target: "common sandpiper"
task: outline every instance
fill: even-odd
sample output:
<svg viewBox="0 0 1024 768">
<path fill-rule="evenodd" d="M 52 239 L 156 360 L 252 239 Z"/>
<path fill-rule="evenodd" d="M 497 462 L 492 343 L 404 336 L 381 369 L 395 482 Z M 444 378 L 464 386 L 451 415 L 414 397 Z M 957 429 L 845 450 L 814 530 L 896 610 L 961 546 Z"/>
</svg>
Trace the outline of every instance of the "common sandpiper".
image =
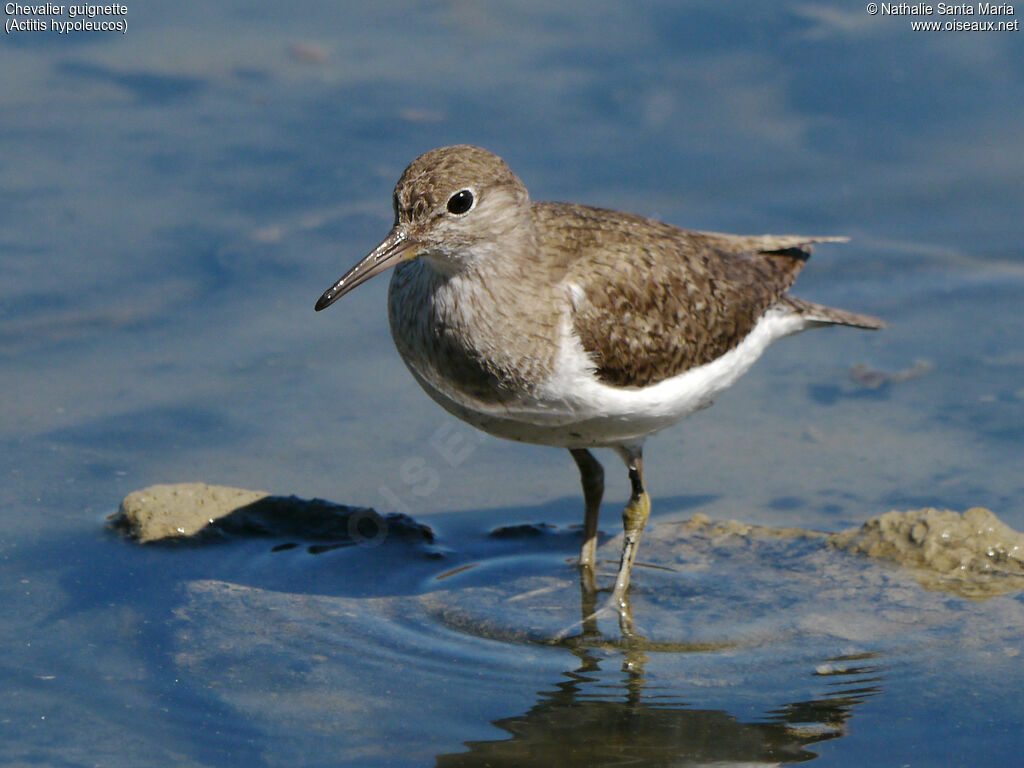
<svg viewBox="0 0 1024 768">
<path fill-rule="evenodd" d="M 418 384 L 443 408 L 475 427 L 501 438 L 568 449 L 579 468 L 585 505 L 580 567 L 592 585 L 599 515 L 605 475 L 591 448 L 613 448 L 626 462 L 632 495 L 623 512 L 624 541 L 610 604 L 623 610 L 638 544 L 651 507 L 643 476 L 642 449 L 645 438 L 704 408 L 749 369 L 772 341 L 810 328 L 837 325 L 877 330 L 885 325 L 880 319 L 796 299 L 787 292 L 818 242 L 842 242 L 847 238 L 785 235 L 737 235 L 688 230 L 636 215 L 576 204 L 531 201 L 523 183 L 497 155 L 472 145 L 439 148 L 419 156 L 404 170 L 393 192 L 394 225 L 384 240 L 322 295 L 314 307 L 319 311 L 379 273 L 394 266 L 388 294 L 388 312 L 393 342 Z"/>
</svg>

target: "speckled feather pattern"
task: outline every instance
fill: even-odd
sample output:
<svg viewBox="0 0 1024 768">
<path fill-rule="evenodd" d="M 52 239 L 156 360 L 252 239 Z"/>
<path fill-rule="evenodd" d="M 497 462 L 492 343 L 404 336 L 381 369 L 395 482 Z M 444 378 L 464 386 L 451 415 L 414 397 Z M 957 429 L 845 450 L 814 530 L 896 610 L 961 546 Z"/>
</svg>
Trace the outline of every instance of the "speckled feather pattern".
<svg viewBox="0 0 1024 768">
<path fill-rule="evenodd" d="M 510 402 L 530 391 L 551 373 L 557 348 L 558 304 L 525 308 L 522 295 L 509 280 L 516 280 L 516 276 L 481 275 L 478 270 L 451 275 L 440 274 L 423 258 L 398 265 L 395 270 L 389 290 L 389 319 L 395 344 L 404 360 L 417 375 L 441 391 L 458 390 L 458 396 L 483 404 Z"/>
<path fill-rule="evenodd" d="M 595 364 L 598 378 L 614 386 L 639 387 L 662 381 L 689 369 L 710 362 L 736 346 L 768 309 L 780 301 L 809 256 L 813 238 L 756 238 L 692 232 L 639 216 L 575 205 L 542 203 L 532 206 L 545 250 L 568 254 L 566 277 L 573 294 L 573 327 Z"/>
</svg>

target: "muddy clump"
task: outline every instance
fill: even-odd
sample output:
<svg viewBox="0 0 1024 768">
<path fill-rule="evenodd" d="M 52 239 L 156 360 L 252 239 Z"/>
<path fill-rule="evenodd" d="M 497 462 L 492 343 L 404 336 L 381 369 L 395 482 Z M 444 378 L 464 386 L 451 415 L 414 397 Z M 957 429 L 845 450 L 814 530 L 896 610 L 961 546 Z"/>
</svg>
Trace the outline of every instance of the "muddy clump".
<svg viewBox="0 0 1024 768">
<path fill-rule="evenodd" d="M 434 539 L 433 530 L 405 515 L 394 513 L 382 516 L 371 508 L 342 505 L 320 499 L 304 499 L 294 496 L 278 496 L 258 491 L 194 482 L 151 486 L 129 494 L 121 503 L 119 511 L 110 517 L 110 526 L 140 543 L 167 542 L 201 542 L 234 538 L 292 538 L 305 542 L 319 542 L 308 549 L 315 554 L 339 546 L 380 544 L 388 537 L 430 544 Z"/>
<path fill-rule="evenodd" d="M 903 512 L 893 511 L 871 519 L 859 527 L 830 535 L 827 541 L 834 547 L 849 552 L 898 563 L 911 569 L 916 580 L 927 589 L 948 591 L 971 599 L 980 599 L 1024 588 L 1024 535 L 1010 528 L 989 510 L 975 507 L 961 514 L 953 511 L 929 508 Z"/>
<path fill-rule="evenodd" d="M 117 513 L 111 519 L 112 525 L 141 543 L 193 536 L 227 514 L 267 497 L 266 492 L 193 482 L 155 485 L 128 494 L 123 500 Z"/>
</svg>

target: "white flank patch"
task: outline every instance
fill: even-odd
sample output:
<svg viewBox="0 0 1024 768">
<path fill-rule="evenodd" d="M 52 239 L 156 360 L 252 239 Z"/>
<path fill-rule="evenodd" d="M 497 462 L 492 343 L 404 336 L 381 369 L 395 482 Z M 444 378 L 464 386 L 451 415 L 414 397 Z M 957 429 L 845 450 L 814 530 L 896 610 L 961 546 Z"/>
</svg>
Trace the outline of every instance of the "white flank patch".
<svg viewBox="0 0 1024 768">
<path fill-rule="evenodd" d="M 636 440 L 673 424 L 712 403 L 715 397 L 735 383 L 753 364 L 773 341 L 808 328 L 807 320 L 789 310 L 780 308 L 768 311 L 738 346 L 713 361 L 653 385 L 642 388 L 626 388 L 611 386 L 597 379 L 594 368 L 567 319 L 564 326 L 559 355 L 554 374 L 541 389 L 533 403 L 549 416 L 541 421 L 549 425 L 558 422 L 566 437 L 555 444 L 601 445 Z"/>
</svg>

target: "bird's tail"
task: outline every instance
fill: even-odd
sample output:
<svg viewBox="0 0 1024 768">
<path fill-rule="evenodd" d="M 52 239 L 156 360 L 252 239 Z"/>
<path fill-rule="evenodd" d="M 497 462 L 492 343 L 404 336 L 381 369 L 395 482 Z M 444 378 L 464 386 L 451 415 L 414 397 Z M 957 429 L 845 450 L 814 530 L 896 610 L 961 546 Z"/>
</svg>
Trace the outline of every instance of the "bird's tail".
<svg viewBox="0 0 1024 768">
<path fill-rule="evenodd" d="M 810 322 L 823 325 L 841 325 L 865 329 L 874 330 L 885 328 L 888 324 L 879 318 L 872 316 L 829 307 L 789 296 L 785 296 L 784 303 Z"/>
</svg>

